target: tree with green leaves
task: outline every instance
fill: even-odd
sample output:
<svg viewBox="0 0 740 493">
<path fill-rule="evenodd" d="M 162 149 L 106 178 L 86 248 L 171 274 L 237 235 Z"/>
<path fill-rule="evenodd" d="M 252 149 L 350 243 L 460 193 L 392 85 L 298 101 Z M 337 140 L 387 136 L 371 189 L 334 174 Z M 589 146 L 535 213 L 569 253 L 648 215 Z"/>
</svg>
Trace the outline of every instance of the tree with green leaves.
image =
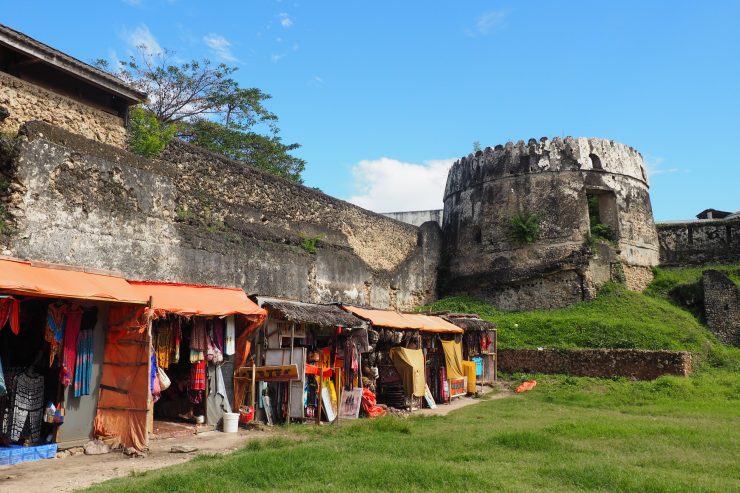
<svg viewBox="0 0 740 493">
<path fill-rule="evenodd" d="M 130 120 L 130 146 L 132 151 L 149 156 L 155 155 L 163 149 L 169 139 L 176 136 L 185 141 L 300 183 L 305 161 L 290 154 L 299 144 L 284 144 L 278 134 L 277 117 L 263 105 L 271 96 L 256 88 L 243 88 L 231 77 L 237 68 L 222 64 L 214 65 L 207 59 L 181 63 L 174 58 L 174 53 L 168 50 L 158 53 L 151 53 L 141 46 L 136 53 L 112 72 L 132 86 L 148 94 L 148 101 L 142 105 L 142 112 L 134 111 Z M 111 71 L 107 61 L 99 60 L 95 62 L 99 68 Z"/>
</svg>

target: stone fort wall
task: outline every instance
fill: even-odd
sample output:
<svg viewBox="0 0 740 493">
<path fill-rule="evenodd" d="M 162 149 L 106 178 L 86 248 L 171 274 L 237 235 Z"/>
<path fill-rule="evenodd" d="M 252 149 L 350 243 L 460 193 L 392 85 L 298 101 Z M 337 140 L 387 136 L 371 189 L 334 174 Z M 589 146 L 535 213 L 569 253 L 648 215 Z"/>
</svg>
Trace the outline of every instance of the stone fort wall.
<svg viewBox="0 0 740 493">
<path fill-rule="evenodd" d="M 244 287 L 247 292 L 311 302 L 342 302 L 385 308 L 409 309 L 435 298 L 440 239 L 439 225 L 431 222 L 420 228 L 392 220 L 313 190 L 178 141 L 173 143 L 159 160 L 147 160 L 40 122 L 29 123 L 23 128 L 13 157 L 5 156 L 2 173 L 11 184 L 6 202 L 13 233 L 3 239 L 4 255 L 118 271 L 131 278 Z M 307 244 L 316 241 L 315 254 Z"/>
<path fill-rule="evenodd" d="M 698 265 L 714 263 L 729 263 L 740 262 L 740 219 L 698 220 L 692 221 L 657 223 L 660 248 L 660 265 L 673 266 Z"/>
<path fill-rule="evenodd" d="M 25 122 L 33 120 L 40 120 L 97 141 L 123 148 L 126 142 L 126 131 L 123 120 L 118 116 L 96 109 L 12 76 L 0 71 L 0 106 L 8 110 L 9 116 L 0 122 L 0 132 L 16 133 Z"/>
<path fill-rule="evenodd" d="M 658 263 L 658 242 L 653 220 L 647 179 L 641 154 L 629 146 L 602 139 L 542 139 L 485 149 L 461 159 L 451 167 L 445 191 L 443 223 L 444 247 L 442 289 L 444 294 L 469 294 L 486 298 L 504 309 L 526 309 L 562 307 L 592 297 L 600 285 L 612 278 L 622 278 L 630 289 L 643 289 L 652 279 L 651 267 Z M 590 229 L 587 200 L 588 193 L 598 197 L 601 221 L 610 225 L 618 237 L 614 248 L 587 248 Z M 537 216 L 540 228 L 539 238 L 533 244 L 522 244 L 511 238 L 509 232 L 511 218 L 519 213 L 531 213 Z"/>
</svg>

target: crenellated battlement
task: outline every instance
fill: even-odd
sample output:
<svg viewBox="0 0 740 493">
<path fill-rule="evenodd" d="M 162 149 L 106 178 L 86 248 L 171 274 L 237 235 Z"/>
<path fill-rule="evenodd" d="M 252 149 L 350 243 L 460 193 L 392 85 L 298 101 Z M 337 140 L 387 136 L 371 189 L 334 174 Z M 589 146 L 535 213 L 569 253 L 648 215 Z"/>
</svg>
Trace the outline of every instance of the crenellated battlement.
<svg viewBox="0 0 740 493">
<path fill-rule="evenodd" d="M 452 194 L 488 181 L 526 174 L 571 171 L 610 173 L 627 176 L 647 184 L 647 176 L 642 155 L 632 147 L 611 140 L 596 138 L 587 138 L 557 137 L 550 139 L 544 137 L 539 140 L 532 138 L 526 142 L 522 140 L 486 148 L 473 154 L 463 157 L 454 163 L 449 173 L 445 194 L 445 198 Z"/>
</svg>

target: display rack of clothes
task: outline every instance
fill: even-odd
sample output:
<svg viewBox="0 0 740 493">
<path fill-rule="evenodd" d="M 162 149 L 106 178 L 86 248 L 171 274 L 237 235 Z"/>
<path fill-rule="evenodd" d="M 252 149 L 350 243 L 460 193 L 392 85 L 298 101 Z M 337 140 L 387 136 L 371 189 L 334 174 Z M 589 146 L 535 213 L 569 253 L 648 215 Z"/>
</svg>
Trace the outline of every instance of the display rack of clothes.
<svg viewBox="0 0 740 493">
<path fill-rule="evenodd" d="M 44 377 L 36 372 L 31 367 L 13 377 L 13 390 L 8 417 L 8 433 L 11 440 L 17 442 L 26 437 L 33 443 L 38 443 L 41 438 L 41 429 L 43 421 L 44 387 Z"/>
</svg>

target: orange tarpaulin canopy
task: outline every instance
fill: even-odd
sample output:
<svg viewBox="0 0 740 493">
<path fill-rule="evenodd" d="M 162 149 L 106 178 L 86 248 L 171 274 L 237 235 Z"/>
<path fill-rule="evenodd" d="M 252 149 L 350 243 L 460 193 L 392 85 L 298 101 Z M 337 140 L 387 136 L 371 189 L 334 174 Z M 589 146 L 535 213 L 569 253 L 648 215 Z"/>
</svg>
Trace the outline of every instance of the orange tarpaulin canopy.
<svg viewBox="0 0 740 493">
<path fill-rule="evenodd" d="M 217 287 L 148 281 L 128 281 L 139 292 L 141 296 L 152 297 L 154 311 L 160 311 L 188 316 L 196 315 L 203 316 L 222 316 L 238 314 L 249 316 L 266 316 L 266 311 L 250 300 L 242 289 L 236 288 Z"/>
<path fill-rule="evenodd" d="M 342 307 L 360 318 L 368 321 L 375 326 L 402 329 L 410 329 L 430 332 L 463 333 L 463 329 L 448 322 L 439 317 L 419 314 L 408 314 L 388 310 L 366 309 L 347 305 Z"/>
<path fill-rule="evenodd" d="M 149 296 L 139 291 L 133 287 L 123 278 L 115 276 L 81 271 L 69 266 L 36 263 L 14 259 L 2 258 L 0 262 L 0 290 L 17 294 L 25 294 L 35 296 L 92 300 L 98 300 L 139 304 L 147 304 Z"/>
</svg>

